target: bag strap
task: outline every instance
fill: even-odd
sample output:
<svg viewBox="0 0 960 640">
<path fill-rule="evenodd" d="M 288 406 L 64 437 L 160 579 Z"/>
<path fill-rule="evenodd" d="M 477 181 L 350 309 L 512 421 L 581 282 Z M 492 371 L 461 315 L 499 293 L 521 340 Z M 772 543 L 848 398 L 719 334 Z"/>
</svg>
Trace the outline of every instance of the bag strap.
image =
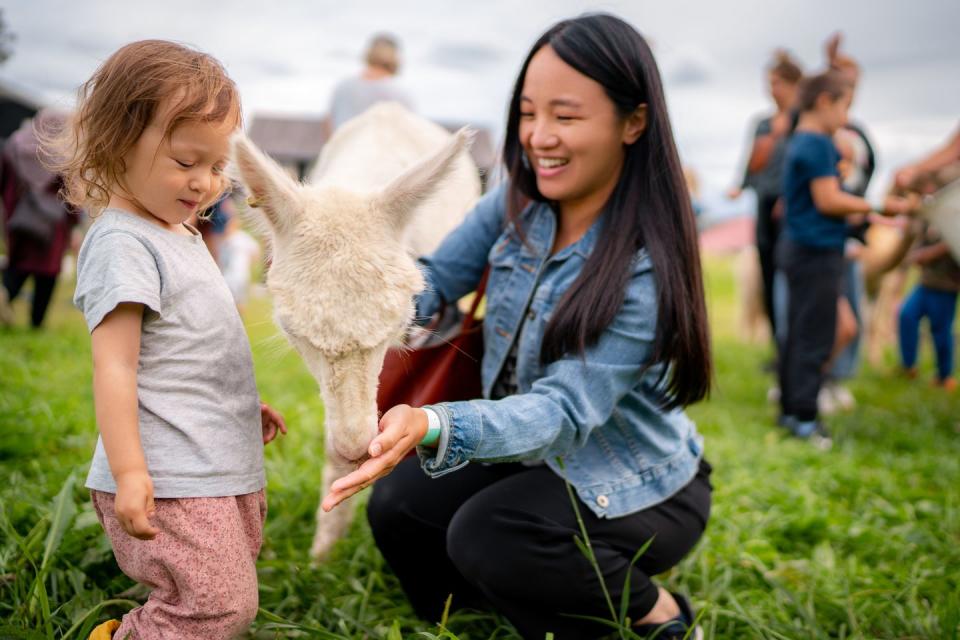
<svg viewBox="0 0 960 640">
<path fill-rule="evenodd" d="M 488 264 L 485 269 L 475 292 L 474 298 L 471 303 L 471 308 L 464 318 L 462 327 L 462 331 L 466 331 L 474 327 L 477 323 L 476 315 L 485 294 L 486 287 L 490 269 Z"/>
</svg>

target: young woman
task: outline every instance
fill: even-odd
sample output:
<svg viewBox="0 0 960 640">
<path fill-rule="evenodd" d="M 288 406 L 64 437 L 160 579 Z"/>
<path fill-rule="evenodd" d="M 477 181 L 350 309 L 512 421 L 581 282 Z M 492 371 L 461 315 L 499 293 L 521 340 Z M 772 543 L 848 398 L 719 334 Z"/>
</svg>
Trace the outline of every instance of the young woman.
<svg viewBox="0 0 960 640">
<path fill-rule="evenodd" d="M 421 407 L 397 406 L 384 414 L 367 463 L 335 483 L 323 506 L 328 510 L 379 477 L 367 511 L 376 541 L 420 616 L 437 621 L 451 592 L 454 606 L 491 606 L 507 617 L 525 638 L 595 638 L 609 633 L 611 628 L 573 616 L 612 617 L 598 576 L 574 542 L 580 528 L 565 482 L 570 482 L 612 603 L 618 603 L 629 578 L 629 617 L 642 635 L 665 625 L 658 638 L 682 638 L 694 623 L 688 601 L 653 584 L 651 577 L 676 565 L 695 545 L 706 527 L 710 506 L 709 466 L 703 459 L 703 439 L 681 408 L 706 396 L 712 379 L 708 332 L 694 219 L 669 122 L 659 72 L 647 43 L 631 26 L 610 15 L 591 15 L 557 23 L 536 42 L 521 69 L 509 108 L 504 157 L 510 180 L 489 194 L 423 265 L 430 285 L 416 303 L 421 318 L 474 289 L 489 267 L 482 399 Z M 420 460 L 398 461 L 417 443 Z M 634 565 L 630 561 L 647 542 L 649 546 Z"/>
</svg>

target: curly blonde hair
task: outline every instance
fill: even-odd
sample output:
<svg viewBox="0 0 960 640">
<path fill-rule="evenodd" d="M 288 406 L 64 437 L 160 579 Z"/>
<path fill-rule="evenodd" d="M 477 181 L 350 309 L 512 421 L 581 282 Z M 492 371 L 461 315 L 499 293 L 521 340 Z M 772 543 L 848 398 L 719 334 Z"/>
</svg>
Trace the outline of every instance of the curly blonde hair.
<svg viewBox="0 0 960 640">
<path fill-rule="evenodd" d="M 191 122 L 228 123 L 238 128 L 242 121 L 239 92 L 221 64 L 212 56 L 177 43 L 160 40 L 143 40 L 126 45 L 111 55 L 79 89 L 77 111 L 60 130 L 39 131 L 44 161 L 64 179 L 63 197 L 68 202 L 96 214 L 106 207 L 112 190 L 123 187 L 123 177 L 127 169 L 124 158 L 161 111 L 168 115 L 163 136 L 167 139 L 178 126 Z"/>
</svg>

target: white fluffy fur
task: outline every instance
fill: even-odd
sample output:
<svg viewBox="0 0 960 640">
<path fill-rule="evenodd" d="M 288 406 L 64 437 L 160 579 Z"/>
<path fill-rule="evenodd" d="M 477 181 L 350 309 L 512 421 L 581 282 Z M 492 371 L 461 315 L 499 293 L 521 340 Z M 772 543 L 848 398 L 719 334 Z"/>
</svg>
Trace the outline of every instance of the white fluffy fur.
<svg viewBox="0 0 960 640">
<path fill-rule="evenodd" d="M 343 126 L 328 143 L 307 183 L 300 186 L 241 134 L 234 138 L 233 157 L 241 179 L 259 203 L 258 209 L 268 224 L 273 260 L 266 282 L 274 300 L 275 320 L 319 383 L 325 407 L 326 460 L 320 496 L 326 495 L 333 480 L 350 472 L 365 455 L 370 442 L 377 433 L 376 391 L 385 351 L 401 338 L 413 315 L 412 298 L 425 287 L 413 256 L 429 253 L 450 229 L 459 223 L 481 191 L 477 171 L 467 152 L 472 134 L 466 128 L 453 135 L 395 103 L 380 104 Z M 317 509 L 318 527 L 310 553 L 317 559 L 324 558 L 352 520 L 352 509 L 344 505 L 326 515 Z"/>
</svg>

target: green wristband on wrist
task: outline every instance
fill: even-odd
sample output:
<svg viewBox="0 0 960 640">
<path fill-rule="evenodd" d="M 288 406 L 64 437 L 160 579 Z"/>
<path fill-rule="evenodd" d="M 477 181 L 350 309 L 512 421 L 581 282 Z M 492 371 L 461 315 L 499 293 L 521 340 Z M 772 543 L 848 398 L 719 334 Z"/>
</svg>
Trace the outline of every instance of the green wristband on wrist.
<svg viewBox="0 0 960 640">
<path fill-rule="evenodd" d="M 439 418 L 435 412 L 429 409 L 424 408 L 428 421 L 428 427 L 426 433 L 419 443 L 419 446 L 424 446 L 431 447 L 436 446 L 440 438 L 441 432 L 441 428 Z"/>
<path fill-rule="evenodd" d="M 428 429 L 428 430 L 418 445 L 423 446 L 431 447 L 436 446 L 439 440 L 441 431 L 438 427 L 434 429 Z"/>
</svg>

